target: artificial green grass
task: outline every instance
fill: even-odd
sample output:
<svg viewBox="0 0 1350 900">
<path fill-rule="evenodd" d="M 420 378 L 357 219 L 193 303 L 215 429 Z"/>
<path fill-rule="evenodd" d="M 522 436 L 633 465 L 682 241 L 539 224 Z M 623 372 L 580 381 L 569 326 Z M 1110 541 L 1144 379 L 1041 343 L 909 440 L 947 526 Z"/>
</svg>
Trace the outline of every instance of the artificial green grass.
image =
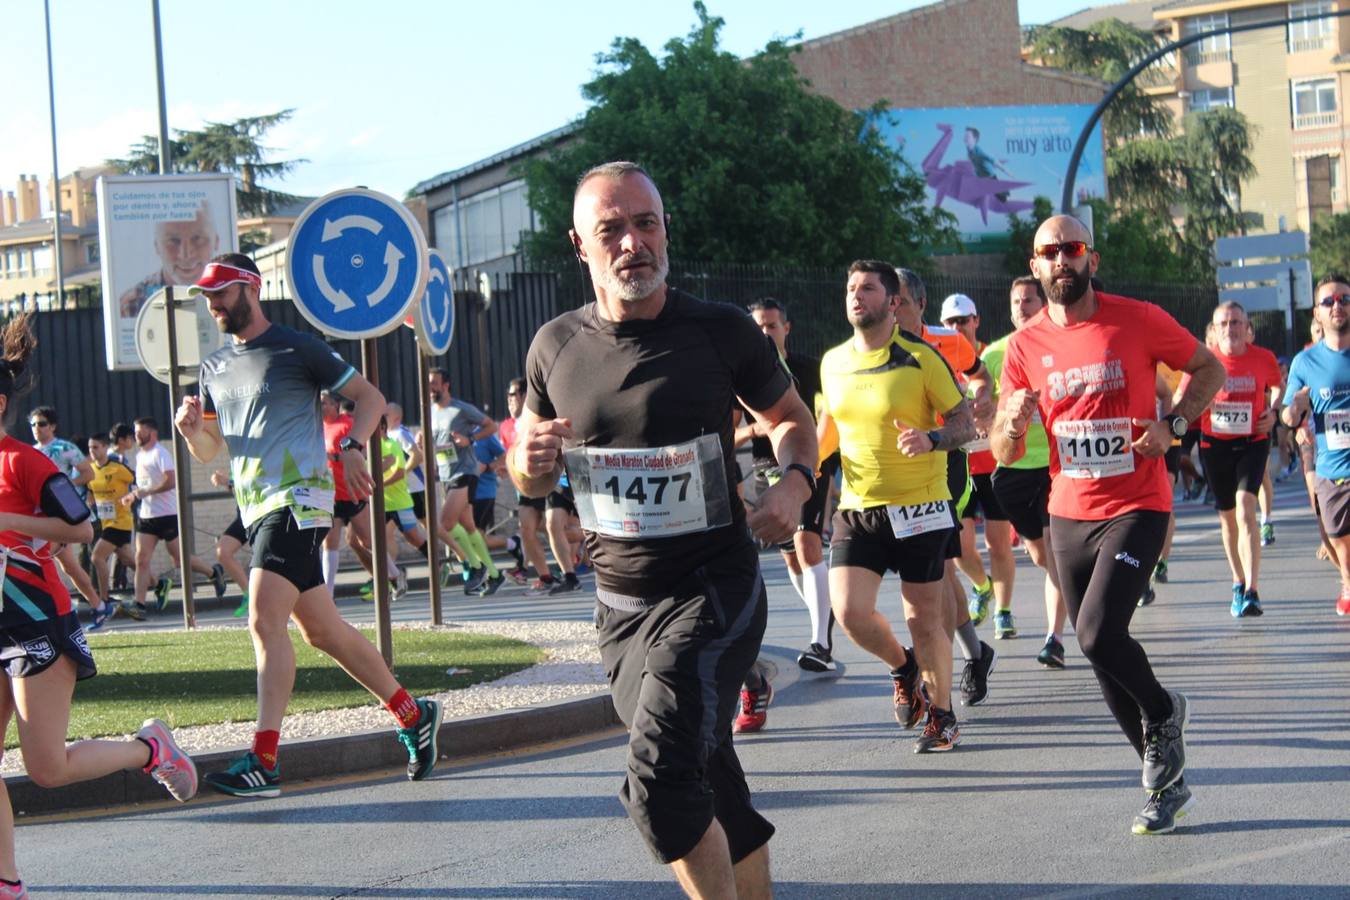
<svg viewBox="0 0 1350 900">
<path fill-rule="evenodd" d="M 99 675 L 76 684 L 68 734 L 71 739 L 134 733 L 146 718 L 159 717 L 173 727 L 254 720 L 256 713 L 256 677 L 252 643 L 245 629 L 97 634 L 88 637 Z M 437 631 L 395 629 L 393 635 L 395 674 L 413 697 L 457 689 L 500 678 L 539 662 L 544 652 L 530 644 L 497 636 Z M 376 701 L 332 660 L 306 645 L 292 628 L 297 664 L 295 689 L 287 713 L 372 705 Z M 6 737 L 6 747 L 17 746 L 17 734 L 12 724 Z M 373 641 L 373 629 L 363 627 L 362 631 Z M 448 669 L 463 670 L 452 676 Z"/>
</svg>

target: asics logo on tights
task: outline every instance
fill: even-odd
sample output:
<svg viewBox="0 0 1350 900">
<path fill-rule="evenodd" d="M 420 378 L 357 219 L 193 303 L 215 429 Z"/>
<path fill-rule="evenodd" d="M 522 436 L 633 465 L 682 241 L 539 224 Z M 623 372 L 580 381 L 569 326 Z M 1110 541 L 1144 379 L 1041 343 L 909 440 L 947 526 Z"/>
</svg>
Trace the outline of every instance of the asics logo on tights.
<svg viewBox="0 0 1350 900">
<path fill-rule="evenodd" d="M 1115 555 L 1115 560 L 1124 562 L 1137 569 L 1140 568 L 1140 562 L 1125 552 L 1121 552 Z"/>
</svg>

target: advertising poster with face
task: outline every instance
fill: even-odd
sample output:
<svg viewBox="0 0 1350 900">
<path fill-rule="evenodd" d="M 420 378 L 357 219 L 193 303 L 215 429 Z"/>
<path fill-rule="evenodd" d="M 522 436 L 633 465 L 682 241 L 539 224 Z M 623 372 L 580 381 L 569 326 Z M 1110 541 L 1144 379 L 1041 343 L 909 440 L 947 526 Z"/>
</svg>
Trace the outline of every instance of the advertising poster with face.
<svg viewBox="0 0 1350 900">
<path fill-rule="evenodd" d="M 237 250 L 237 217 L 233 175 L 208 173 L 188 175 L 100 177 L 97 187 L 103 282 L 106 359 L 109 370 L 131 370 L 141 368 L 136 349 L 136 318 L 142 306 L 157 290 L 170 285 L 180 287 L 186 297 L 186 286 L 195 282 L 212 256 Z"/>
<path fill-rule="evenodd" d="M 953 214 L 967 253 L 1000 252 L 1008 247 L 1009 214 L 1028 218 L 1036 196 L 1044 196 L 1058 207 L 1071 150 L 1093 109 L 1091 105 L 890 109 L 875 113 L 866 111 L 867 124 L 925 180 L 930 205 Z M 1107 195 L 1100 124 L 1089 137 L 1075 177 L 1075 202 Z"/>
</svg>

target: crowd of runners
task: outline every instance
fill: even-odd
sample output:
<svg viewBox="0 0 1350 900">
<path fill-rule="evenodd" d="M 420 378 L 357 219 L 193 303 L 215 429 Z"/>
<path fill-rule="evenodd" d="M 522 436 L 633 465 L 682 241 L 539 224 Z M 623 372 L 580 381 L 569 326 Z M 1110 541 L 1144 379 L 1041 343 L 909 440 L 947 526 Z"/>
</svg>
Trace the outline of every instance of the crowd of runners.
<svg viewBox="0 0 1350 900">
<path fill-rule="evenodd" d="M 1258 346 L 1243 307 L 1223 302 L 1199 339 L 1157 306 L 1107 292 L 1088 228 L 1070 216 L 1052 216 L 1037 229 L 1029 275 L 1011 280 L 1007 300 L 1015 331 L 982 344 L 977 303 L 961 293 L 942 299 L 936 327 L 923 323 L 929 302 L 922 276 L 884 261 L 857 259 L 840 280 L 850 338 L 816 359 L 788 348 L 793 324 L 786 303 L 765 296 L 746 309 L 702 301 L 666 285 L 668 220 L 655 182 L 634 163 L 610 163 L 585 173 L 577 186 L 571 239 L 597 300 L 542 327 L 505 399 L 509 416 L 498 421 L 453 394 L 447 372 L 431 370 L 432 419 L 422 431 L 322 341 L 268 321 L 259 302 L 260 275 L 246 255 L 218 256 L 195 285 L 229 342 L 202 365 L 199 395 L 186 397 L 173 422 L 199 463 L 229 460 L 211 476 L 238 504 L 211 563 L 190 561 L 221 595 L 237 584 L 258 666 L 258 721 L 253 745 L 231 766 L 202 780 L 231 796 L 275 797 L 282 791 L 278 743 L 296 669 L 288 621 L 390 710 L 414 781 L 430 774 L 438 758 L 439 704 L 407 695 L 370 642 L 341 617 L 332 599 L 343 542 L 373 579 L 375 544 L 366 501 L 382 489 L 392 596 L 409 590 L 393 548 L 439 540 L 455 558 L 434 576 L 489 597 L 510 578 L 533 596 L 576 592 L 594 570 L 597 638 L 617 711 L 631 732 L 621 799 L 647 844 L 691 896 L 763 896 L 770 888 L 767 844 L 775 829 L 754 807 L 731 735 L 765 728 L 774 687 L 757 661 L 768 612 L 759 549 L 776 546 L 809 617 L 797 662 L 807 672 L 835 671 L 835 627 L 890 670 L 893 714 L 919 754 L 953 751 L 962 741 L 958 711 L 986 700 L 999 654 L 978 632 L 988 620 L 995 643 L 1020 634 L 1011 601 L 1019 546 L 1043 574 L 1044 634 L 1036 660 L 1049 671 L 1065 669 L 1068 628 L 1140 766 L 1144 805 L 1130 823 L 1134 834 L 1169 833 L 1194 802 L 1185 777 L 1188 698 L 1160 684 L 1129 624 L 1167 579 L 1174 495 L 1212 498 L 1232 579 L 1231 617 L 1261 617 L 1260 549 L 1275 541 L 1271 484 L 1302 469 L 1323 536 L 1321 552 L 1341 577 L 1333 612 L 1350 616 L 1350 280 L 1330 274 L 1316 284 L 1314 341 L 1290 362 Z M 196 794 L 197 770 L 156 718 L 133 740 L 63 743 L 74 682 L 96 672 L 63 575 L 92 608 L 89 630 L 166 605 L 171 581 L 151 568 L 156 545 L 178 554 L 174 463 L 151 417 L 88 439 L 86 449 L 57 437 L 57 410 L 32 408 L 32 446 L 9 435 L 34 344 L 26 319 L 6 326 L 0 372 L 0 578 L 4 578 L 2 726 L 16 713 L 28 773 L 51 786 L 140 766 L 182 801 Z M 13 855 L 13 817 L 5 800 L 0 818 L 0 896 L 24 896 Z M 434 465 L 445 494 L 428 522 L 426 467 Z M 514 488 L 514 516 L 496 510 L 501 474 Z M 887 573 L 899 574 L 900 621 L 883 589 Z M 369 453 L 379 453 L 380 484 L 368 474 Z M 736 463 L 739 446 L 749 447 L 749 473 Z"/>
</svg>

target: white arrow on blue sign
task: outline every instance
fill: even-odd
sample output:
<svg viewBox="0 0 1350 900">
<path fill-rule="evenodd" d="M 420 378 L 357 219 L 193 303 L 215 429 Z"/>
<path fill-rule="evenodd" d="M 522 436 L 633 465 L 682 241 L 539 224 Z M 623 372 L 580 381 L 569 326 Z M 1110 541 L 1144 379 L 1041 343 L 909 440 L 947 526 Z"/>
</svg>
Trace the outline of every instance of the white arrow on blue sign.
<svg viewBox="0 0 1350 900">
<path fill-rule="evenodd" d="M 421 227 L 401 203 L 381 193 L 365 189 L 350 189 L 333 192 L 311 203 L 299 217 L 288 241 L 287 272 L 293 301 L 307 320 L 327 335 L 350 339 L 373 338 L 391 331 L 403 321 L 410 307 L 423 295 L 427 283 L 428 251 Z"/>
<path fill-rule="evenodd" d="M 425 291 L 414 312 L 414 328 L 418 342 L 423 352 L 431 356 L 439 356 L 448 351 L 454 335 L 454 302 L 450 270 L 439 251 L 433 248 L 429 251 L 430 259 L 430 272 Z"/>
</svg>

